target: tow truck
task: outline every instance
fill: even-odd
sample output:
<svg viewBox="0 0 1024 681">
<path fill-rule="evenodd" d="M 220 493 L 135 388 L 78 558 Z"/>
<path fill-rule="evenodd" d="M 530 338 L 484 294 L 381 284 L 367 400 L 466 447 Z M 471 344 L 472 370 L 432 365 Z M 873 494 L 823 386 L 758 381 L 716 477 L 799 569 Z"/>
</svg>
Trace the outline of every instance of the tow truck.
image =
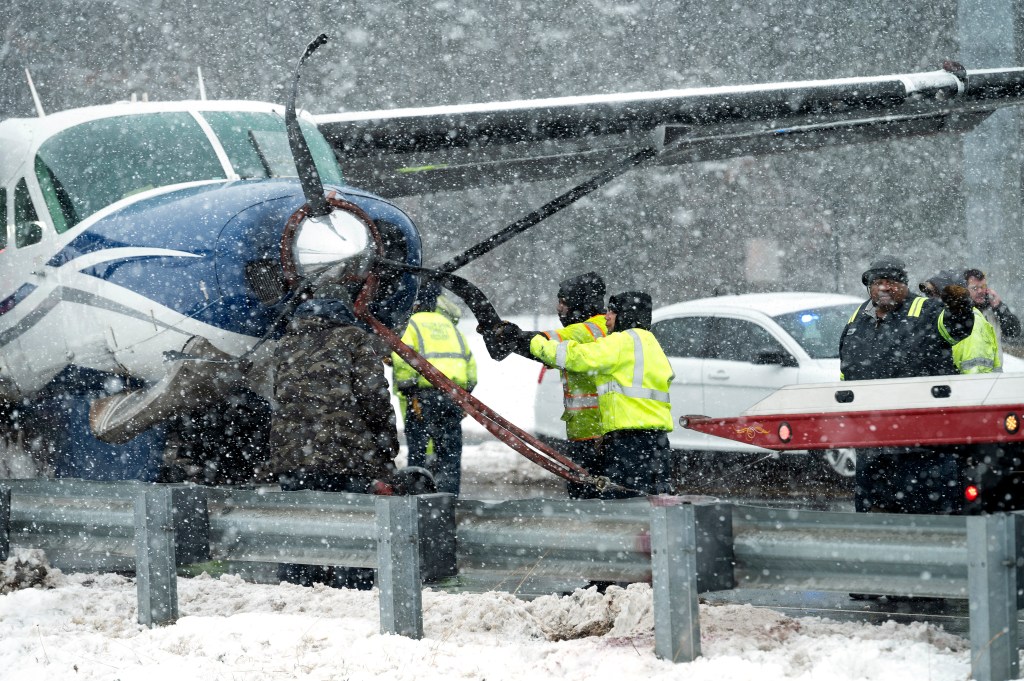
<svg viewBox="0 0 1024 681">
<path fill-rule="evenodd" d="M 961 487 L 962 513 L 967 515 L 1024 509 L 1024 430 L 1020 427 L 1024 414 L 1024 374 L 984 374 L 792 385 L 780 389 L 735 417 L 682 416 L 679 420 L 681 427 L 777 451 L 911 447 L 955 452 L 959 465 L 958 483 Z"/>
</svg>

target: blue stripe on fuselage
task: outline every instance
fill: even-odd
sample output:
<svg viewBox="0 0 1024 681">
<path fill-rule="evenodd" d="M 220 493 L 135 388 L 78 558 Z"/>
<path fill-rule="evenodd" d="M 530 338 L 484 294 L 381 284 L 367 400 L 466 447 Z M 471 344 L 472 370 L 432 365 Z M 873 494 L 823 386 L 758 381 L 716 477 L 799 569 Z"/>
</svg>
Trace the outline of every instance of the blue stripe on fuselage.
<svg viewBox="0 0 1024 681">
<path fill-rule="evenodd" d="M 90 264 L 82 264 L 81 272 L 132 291 L 181 314 L 228 331 L 261 337 L 275 320 L 278 311 L 259 302 L 245 280 L 245 264 L 260 260 L 280 261 L 282 235 L 287 219 L 305 203 L 300 185 L 293 179 L 270 179 L 197 186 L 142 199 L 96 221 L 65 246 L 48 264 L 53 267 L 66 266 L 77 258 L 91 254 Z M 371 195 L 345 188 L 337 189 L 339 197 L 358 205 L 374 220 L 386 220 L 400 225 L 409 243 L 408 259 L 419 265 L 421 249 L 418 233 L 407 216 L 391 204 Z M 386 309 L 399 312 L 395 320 L 403 318 L 411 304 L 411 290 L 405 286 Z M 145 249 L 160 249 L 179 253 L 148 254 Z"/>
<path fill-rule="evenodd" d="M 37 288 L 35 285 L 25 283 L 10 296 L 0 302 L 0 317 L 15 308 L 15 306 L 23 300 Z"/>
</svg>

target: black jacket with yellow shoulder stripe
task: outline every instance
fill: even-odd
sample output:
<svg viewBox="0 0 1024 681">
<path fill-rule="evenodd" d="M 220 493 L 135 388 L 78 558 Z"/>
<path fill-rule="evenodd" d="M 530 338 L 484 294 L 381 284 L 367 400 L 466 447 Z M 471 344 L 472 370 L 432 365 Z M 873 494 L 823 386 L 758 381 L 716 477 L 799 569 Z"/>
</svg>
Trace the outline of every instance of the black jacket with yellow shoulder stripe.
<svg viewBox="0 0 1024 681">
<path fill-rule="evenodd" d="M 899 307 L 878 319 L 874 306 L 870 300 L 861 305 L 844 328 L 839 345 L 841 380 L 864 380 L 957 374 L 952 357 L 952 346 L 969 335 L 973 327 L 973 312 L 968 305 L 965 316 L 961 311 L 953 311 L 938 300 L 921 297 L 908 297 Z"/>
</svg>

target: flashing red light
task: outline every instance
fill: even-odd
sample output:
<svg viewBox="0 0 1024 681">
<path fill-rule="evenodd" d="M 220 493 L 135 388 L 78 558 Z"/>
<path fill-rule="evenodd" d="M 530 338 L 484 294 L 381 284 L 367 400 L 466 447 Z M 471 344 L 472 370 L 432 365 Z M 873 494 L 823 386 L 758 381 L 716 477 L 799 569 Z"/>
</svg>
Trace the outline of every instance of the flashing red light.
<svg viewBox="0 0 1024 681">
<path fill-rule="evenodd" d="M 968 502 L 972 502 L 978 499 L 980 492 L 977 486 L 973 485 L 970 485 L 965 488 L 964 494 L 965 498 Z"/>
<path fill-rule="evenodd" d="M 792 438 L 792 430 L 790 426 L 787 422 L 782 422 L 779 426 L 778 431 L 778 435 L 780 439 L 783 443 L 788 443 Z"/>
</svg>

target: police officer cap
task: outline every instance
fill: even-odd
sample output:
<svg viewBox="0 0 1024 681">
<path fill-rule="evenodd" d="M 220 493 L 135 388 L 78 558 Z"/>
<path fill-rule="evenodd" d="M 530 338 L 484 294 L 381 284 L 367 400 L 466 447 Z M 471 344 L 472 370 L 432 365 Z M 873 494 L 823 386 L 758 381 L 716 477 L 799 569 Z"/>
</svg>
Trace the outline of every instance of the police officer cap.
<svg viewBox="0 0 1024 681">
<path fill-rule="evenodd" d="M 862 274 L 862 284 L 869 287 L 876 279 L 886 279 L 906 284 L 908 280 L 905 262 L 899 258 L 891 256 L 887 256 L 871 262 L 869 268 Z"/>
</svg>

